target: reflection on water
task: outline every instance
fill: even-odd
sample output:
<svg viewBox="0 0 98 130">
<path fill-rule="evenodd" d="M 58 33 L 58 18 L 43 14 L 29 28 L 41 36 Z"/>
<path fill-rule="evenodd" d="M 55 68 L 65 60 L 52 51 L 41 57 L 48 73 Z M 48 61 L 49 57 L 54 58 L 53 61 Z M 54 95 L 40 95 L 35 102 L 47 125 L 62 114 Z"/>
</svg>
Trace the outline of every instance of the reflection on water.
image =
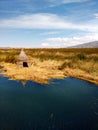
<svg viewBox="0 0 98 130">
<path fill-rule="evenodd" d="M 3 130 L 98 130 L 98 86 L 89 83 L 84 81 L 72 78 L 68 78 L 64 80 L 52 80 L 50 85 L 44 85 L 33 82 L 30 81 L 26 83 L 24 88 L 20 81 L 11 81 L 9 80 L 5 77 L 0 77 L 0 129 Z"/>
<path fill-rule="evenodd" d="M 97 117 L 98 115 L 98 99 L 94 98 L 91 102 L 90 104 L 91 110 Z"/>
</svg>

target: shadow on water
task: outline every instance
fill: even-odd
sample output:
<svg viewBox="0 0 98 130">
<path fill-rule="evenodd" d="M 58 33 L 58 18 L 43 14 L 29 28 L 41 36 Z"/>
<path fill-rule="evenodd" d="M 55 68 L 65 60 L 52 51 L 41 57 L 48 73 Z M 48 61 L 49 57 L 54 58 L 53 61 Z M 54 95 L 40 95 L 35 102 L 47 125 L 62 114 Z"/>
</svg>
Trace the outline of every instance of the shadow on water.
<svg viewBox="0 0 98 130">
<path fill-rule="evenodd" d="M 98 86 L 95 85 L 84 81 L 72 78 L 67 78 L 63 80 L 57 79 L 55 79 L 51 80 L 51 84 L 47 85 L 44 85 L 30 81 L 26 82 L 27 83 L 22 83 L 19 81 L 8 80 L 8 78 L 0 76 L 0 129 L 9 130 L 98 130 Z"/>
</svg>

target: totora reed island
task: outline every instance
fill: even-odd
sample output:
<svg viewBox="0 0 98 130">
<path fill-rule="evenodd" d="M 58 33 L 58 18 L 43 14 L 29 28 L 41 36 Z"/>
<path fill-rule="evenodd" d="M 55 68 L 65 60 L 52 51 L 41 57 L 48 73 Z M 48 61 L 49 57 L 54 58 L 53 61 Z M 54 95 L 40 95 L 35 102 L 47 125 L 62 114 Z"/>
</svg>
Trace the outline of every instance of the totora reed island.
<svg viewBox="0 0 98 130">
<path fill-rule="evenodd" d="M 51 79 L 60 78 L 62 79 L 66 77 L 72 77 L 77 78 L 88 81 L 95 84 L 98 84 L 98 48 L 80 48 L 82 49 L 76 48 L 62 48 L 56 49 L 58 48 L 50 49 L 22 49 L 10 48 L 8 49 L 0 49 L 0 63 L 1 75 L 3 75 L 9 77 L 10 80 L 17 80 L 25 82 L 29 81 L 29 80 L 37 82 L 43 84 L 49 84 L 51 81 Z"/>
<path fill-rule="evenodd" d="M 98 0 L 0 0 L 0 130 L 98 130 Z"/>
</svg>

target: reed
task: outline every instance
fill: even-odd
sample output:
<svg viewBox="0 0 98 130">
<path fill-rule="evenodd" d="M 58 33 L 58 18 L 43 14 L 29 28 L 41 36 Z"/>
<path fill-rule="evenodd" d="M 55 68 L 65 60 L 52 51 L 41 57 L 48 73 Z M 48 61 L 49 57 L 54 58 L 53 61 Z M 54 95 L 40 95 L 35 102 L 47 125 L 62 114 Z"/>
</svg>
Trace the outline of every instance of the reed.
<svg viewBox="0 0 98 130">
<path fill-rule="evenodd" d="M 57 72 L 63 73 L 63 75 L 66 75 L 83 79 L 87 80 L 92 82 L 93 81 L 89 79 L 91 79 L 95 80 L 96 83 L 98 83 L 98 48 L 49 48 L 51 49 L 47 48 L 43 49 L 44 48 L 37 49 L 33 49 L 29 48 L 31 49 L 25 49 L 26 54 L 29 56 L 33 66 L 31 70 L 35 67 L 35 70 L 39 69 L 39 70 L 40 72 L 43 68 L 43 75 L 45 75 L 44 79 L 42 79 L 42 80 L 38 78 L 40 82 L 44 80 L 45 78 L 45 81 L 55 77 L 54 72 L 57 74 Z M 3 61 L 4 63 L 4 68 L 7 69 L 6 63 L 14 64 L 16 66 L 17 57 L 19 54 L 21 49 L 0 49 L 0 62 L 1 66 Z M 36 82 L 37 80 L 38 75 L 35 76 Z M 53 72 L 50 75 L 49 71 Z M 38 74 L 36 71 L 34 72 Z M 57 76 L 58 78 L 59 76 L 59 75 Z M 27 80 L 29 80 L 28 77 Z M 13 69 L 12 71 L 14 71 Z M 81 73 L 82 71 L 82 75 Z M 34 80 L 33 78 L 32 80 Z M 71 72 L 73 73 L 70 73 Z M 15 76 L 15 73 L 14 74 Z"/>
</svg>

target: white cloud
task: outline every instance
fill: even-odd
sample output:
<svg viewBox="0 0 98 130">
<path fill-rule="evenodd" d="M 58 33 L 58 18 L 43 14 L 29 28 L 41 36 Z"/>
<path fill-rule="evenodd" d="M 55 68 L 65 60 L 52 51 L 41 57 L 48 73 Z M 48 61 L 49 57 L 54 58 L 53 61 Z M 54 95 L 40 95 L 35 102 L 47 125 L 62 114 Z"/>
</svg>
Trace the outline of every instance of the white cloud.
<svg viewBox="0 0 98 130">
<path fill-rule="evenodd" d="M 72 3 L 85 2 L 89 0 L 62 0 L 62 3 Z"/>
<path fill-rule="evenodd" d="M 47 31 L 49 32 L 45 31 L 47 32 L 40 33 L 40 35 L 53 35 L 61 33 L 58 31 Z"/>
<path fill-rule="evenodd" d="M 60 37 L 54 38 L 50 38 L 46 39 L 44 43 L 42 43 L 42 46 L 45 47 L 67 47 L 81 44 L 94 41 L 98 41 L 98 34 L 91 34 L 87 35 L 79 37 L 75 36 L 77 37 L 62 37 L 64 38 Z"/>
<path fill-rule="evenodd" d="M 88 0 L 48 0 L 50 4 L 50 7 L 58 6 L 58 5 L 71 3 L 80 3 L 81 2 L 82 3 L 83 2 L 90 1 Z"/>
<path fill-rule="evenodd" d="M 79 3 L 82 3 L 90 0 L 48 0 L 49 4 L 50 3 L 49 7 L 53 7 L 58 6 L 64 4 Z"/>
<path fill-rule="evenodd" d="M 74 23 L 66 20 L 65 17 L 62 17 L 55 14 L 44 13 L 40 14 L 42 13 L 38 13 L 36 14 L 28 15 L 24 15 L 20 16 L 10 19 L 2 19 L 0 22 L 0 28 L 15 28 L 30 29 L 73 29 L 87 31 L 98 31 L 98 25 L 96 24 L 91 23 L 87 24 L 89 23 L 84 24 L 84 23 L 82 24 Z"/>
<path fill-rule="evenodd" d="M 0 21 L 0 27 L 11 28 L 22 28 L 35 29 L 33 28 L 38 29 L 75 29 L 73 28 L 78 29 L 82 28 L 80 26 L 76 26 L 75 24 L 68 22 L 63 18 L 65 17 L 61 17 L 55 14 L 51 14 L 45 13 L 41 14 L 39 13 L 37 14 L 27 15 L 23 15 L 15 18 L 9 19 L 5 19 Z"/>
<path fill-rule="evenodd" d="M 15 28 L 30 28 L 28 29 L 36 28 L 40 29 L 47 28 L 62 28 L 62 24 L 64 24 L 64 22 L 61 18 L 61 21 L 60 19 L 57 15 L 53 14 L 42 14 L 38 13 L 40 14 L 25 15 L 20 16 L 15 18 L 9 19 L 5 19 L 0 21 L 0 27 L 4 27 Z"/>
<path fill-rule="evenodd" d="M 47 42 L 43 43 L 42 44 L 43 47 L 47 47 L 51 46 L 50 43 L 45 43 Z"/>
<path fill-rule="evenodd" d="M 98 18 L 98 13 L 96 13 L 94 14 L 95 18 Z"/>
</svg>

